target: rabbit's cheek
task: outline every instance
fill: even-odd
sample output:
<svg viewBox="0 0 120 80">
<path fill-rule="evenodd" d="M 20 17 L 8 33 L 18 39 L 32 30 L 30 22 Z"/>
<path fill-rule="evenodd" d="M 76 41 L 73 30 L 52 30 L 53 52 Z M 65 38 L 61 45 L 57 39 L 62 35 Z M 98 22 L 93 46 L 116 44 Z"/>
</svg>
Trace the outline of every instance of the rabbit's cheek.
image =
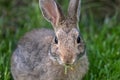
<svg viewBox="0 0 120 80">
<path fill-rule="evenodd" d="M 50 52 L 49 53 L 52 58 L 57 59 L 59 56 L 58 48 L 57 45 L 53 45 L 55 44 L 51 45 Z"/>
<path fill-rule="evenodd" d="M 85 54 L 85 47 L 82 45 L 83 46 L 79 45 L 78 48 L 77 58 L 79 59 L 80 58 Z"/>
<path fill-rule="evenodd" d="M 58 55 L 55 54 L 57 53 L 51 53 L 53 52 L 49 51 L 49 55 L 51 60 L 56 61 L 57 61 Z"/>
<path fill-rule="evenodd" d="M 79 44 L 78 48 L 81 54 L 82 53 L 84 52 L 86 47 L 85 46 L 84 44 L 80 45 Z"/>
</svg>

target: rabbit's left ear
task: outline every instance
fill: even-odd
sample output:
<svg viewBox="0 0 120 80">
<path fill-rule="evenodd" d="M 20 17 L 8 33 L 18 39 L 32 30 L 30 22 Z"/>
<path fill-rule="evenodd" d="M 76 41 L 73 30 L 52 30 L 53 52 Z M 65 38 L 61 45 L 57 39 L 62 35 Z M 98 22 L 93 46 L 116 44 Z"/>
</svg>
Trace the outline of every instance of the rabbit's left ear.
<svg viewBox="0 0 120 80">
<path fill-rule="evenodd" d="M 70 0 L 69 6 L 68 9 L 68 16 L 74 20 L 77 21 L 79 21 L 80 12 L 81 0 Z"/>
<path fill-rule="evenodd" d="M 62 11 L 58 5 L 55 1 L 56 0 L 39 0 L 39 4 L 42 12 L 45 18 L 54 25 L 54 28 L 57 24 L 58 25 L 59 21 L 60 23 L 62 19 L 63 21 L 64 16 L 62 12 Z"/>
</svg>

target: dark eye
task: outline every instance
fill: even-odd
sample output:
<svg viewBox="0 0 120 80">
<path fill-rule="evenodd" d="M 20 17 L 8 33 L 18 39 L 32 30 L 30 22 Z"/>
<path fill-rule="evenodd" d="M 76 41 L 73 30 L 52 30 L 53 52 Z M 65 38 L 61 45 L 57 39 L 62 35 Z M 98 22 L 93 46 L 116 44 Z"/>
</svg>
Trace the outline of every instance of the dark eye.
<svg viewBox="0 0 120 80">
<path fill-rule="evenodd" d="M 58 45 L 58 40 L 56 36 L 55 37 L 54 41 L 56 45 L 57 43 Z"/>
<path fill-rule="evenodd" d="M 78 36 L 77 39 L 77 43 L 80 43 L 81 41 L 80 36 Z"/>
</svg>

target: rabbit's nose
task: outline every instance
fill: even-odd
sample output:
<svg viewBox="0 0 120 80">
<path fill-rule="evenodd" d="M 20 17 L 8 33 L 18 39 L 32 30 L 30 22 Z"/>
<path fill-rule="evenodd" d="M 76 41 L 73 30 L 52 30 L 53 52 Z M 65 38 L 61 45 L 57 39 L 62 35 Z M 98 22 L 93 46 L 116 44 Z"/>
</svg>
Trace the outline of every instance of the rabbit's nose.
<svg viewBox="0 0 120 80">
<path fill-rule="evenodd" d="M 74 57 L 70 56 L 66 55 L 68 56 L 64 56 L 62 59 L 63 64 L 68 65 L 70 65 L 74 63 L 73 58 Z"/>
</svg>

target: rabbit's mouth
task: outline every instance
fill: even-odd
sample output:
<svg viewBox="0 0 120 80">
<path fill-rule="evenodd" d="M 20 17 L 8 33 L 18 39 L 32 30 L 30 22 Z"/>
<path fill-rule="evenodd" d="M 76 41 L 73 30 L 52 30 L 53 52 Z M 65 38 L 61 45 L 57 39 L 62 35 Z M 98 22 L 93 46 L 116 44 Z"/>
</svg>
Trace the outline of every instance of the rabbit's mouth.
<svg viewBox="0 0 120 80">
<path fill-rule="evenodd" d="M 73 70 L 73 66 L 71 65 L 64 65 L 64 73 L 67 74 L 68 73 L 68 69 Z"/>
</svg>

